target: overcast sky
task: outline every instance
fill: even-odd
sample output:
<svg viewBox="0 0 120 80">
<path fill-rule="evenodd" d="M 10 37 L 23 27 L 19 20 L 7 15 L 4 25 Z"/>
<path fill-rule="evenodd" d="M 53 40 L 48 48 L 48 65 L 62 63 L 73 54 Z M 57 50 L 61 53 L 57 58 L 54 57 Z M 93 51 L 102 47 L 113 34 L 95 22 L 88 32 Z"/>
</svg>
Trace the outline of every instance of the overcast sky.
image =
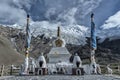
<svg viewBox="0 0 120 80">
<path fill-rule="evenodd" d="M 95 12 L 95 21 L 97 25 L 98 26 L 99 26 L 103 25 L 106 20 L 111 16 L 118 12 L 120 9 L 120 4 L 119 6 L 120 0 L 86 0 L 52 0 L 0 0 L 0 23 L 3 24 L 16 24 L 14 23 L 21 24 L 25 24 L 26 14 L 28 13 L 32 16 L 32 20 L 37 21 L 47 20 L 50 21 L 62 21 L 63 23 L 70 24 L 74 23 L 81 24 L 82 21 L 85 24 L 83 25 L 89 26 L 89 18 L 90 14 L 88 14 L 92 11 Z M 84 19 L 81 19 L 82 18 Z"/>
</svg>

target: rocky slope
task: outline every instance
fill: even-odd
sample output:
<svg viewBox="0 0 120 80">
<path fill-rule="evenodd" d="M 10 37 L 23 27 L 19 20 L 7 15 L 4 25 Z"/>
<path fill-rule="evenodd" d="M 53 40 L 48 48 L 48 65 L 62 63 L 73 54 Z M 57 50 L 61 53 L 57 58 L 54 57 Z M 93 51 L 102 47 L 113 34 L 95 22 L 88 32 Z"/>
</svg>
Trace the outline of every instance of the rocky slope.
<svg viewBox="0 0 120 80">
<path fill-rule="evenodd" d="M 23 62 L 24 60 L 24 56 L 20 54 L 14 49 L 13 49 L 9 40 L 2 36 L 0 36 L 0 65 L 4 64 L 5 65 L 17 64 L 17 65 Z"/>
</svg>

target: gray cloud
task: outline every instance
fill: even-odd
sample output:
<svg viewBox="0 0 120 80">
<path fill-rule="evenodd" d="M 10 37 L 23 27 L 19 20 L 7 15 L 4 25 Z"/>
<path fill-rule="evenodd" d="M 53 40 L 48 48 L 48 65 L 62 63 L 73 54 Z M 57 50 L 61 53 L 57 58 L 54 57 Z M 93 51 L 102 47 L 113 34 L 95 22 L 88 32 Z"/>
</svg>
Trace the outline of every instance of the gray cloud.
<svg viewBox="0 0 120 80">
<path fill-rule="evenodd" d="M 0 23 L 5 24 L 13 24 L 17 23 L 20 24 L 24 24 L 24 20 L 26 16 L 26 12 L 22 9 L 19 7 L 18 8 L 16 4 L 15 6 L 15 0 L 1 0 L 0 3 Z"/>
</svg>

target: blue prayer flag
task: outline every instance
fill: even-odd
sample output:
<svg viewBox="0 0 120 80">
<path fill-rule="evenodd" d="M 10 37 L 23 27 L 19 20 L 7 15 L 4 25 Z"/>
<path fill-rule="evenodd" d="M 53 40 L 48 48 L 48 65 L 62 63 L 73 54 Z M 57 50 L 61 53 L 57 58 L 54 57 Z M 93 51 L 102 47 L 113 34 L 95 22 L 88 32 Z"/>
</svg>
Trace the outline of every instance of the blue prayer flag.
<svg viewBox="0 0 120 80">
<path fill-rule="evenodd" d="M 95 23 L 93 21 L 93 13 L 91 16 L 91 46 L 94 50 L 95 49 L 97 48 L 96 37 L 96 32 Z"/>
<path fill-rule="evenodd" d="M 27 49 L 30 48 L 31 36 L 31 34 L 29 26 L 29 15 L 27 15 L 27 20 L 26 33 L 26 45 L 25 46 Z"/>
</svg>

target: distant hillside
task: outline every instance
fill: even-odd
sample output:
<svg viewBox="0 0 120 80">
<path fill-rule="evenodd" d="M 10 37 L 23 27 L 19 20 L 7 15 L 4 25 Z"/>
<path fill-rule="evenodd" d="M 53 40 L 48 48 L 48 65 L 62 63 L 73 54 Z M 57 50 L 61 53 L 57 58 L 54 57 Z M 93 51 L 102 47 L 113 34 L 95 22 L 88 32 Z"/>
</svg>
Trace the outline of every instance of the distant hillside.
<svg viewBox="0 0 120 80">
<path fill-rule="evenodd" d="M 15 51 L 12 47 L 10 41 L 6 38 L 0 35 L 0 65 L 4 64 L 5 65 L 14 64 L 18 64 L 23 62 L 24 58 L 24 56 Z"/>
</svg>

